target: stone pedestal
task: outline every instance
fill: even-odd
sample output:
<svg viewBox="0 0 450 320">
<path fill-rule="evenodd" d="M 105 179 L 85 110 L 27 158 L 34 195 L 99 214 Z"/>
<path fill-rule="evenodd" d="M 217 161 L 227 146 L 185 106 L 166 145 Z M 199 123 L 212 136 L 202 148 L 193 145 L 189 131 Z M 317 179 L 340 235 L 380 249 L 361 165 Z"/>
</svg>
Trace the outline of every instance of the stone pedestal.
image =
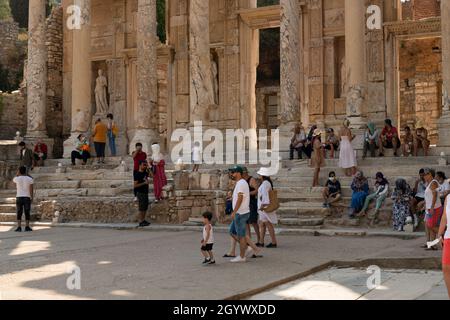
<svg viewBox="0 0 450 320">
<path fill-rule="evenodd" d="M 147 153 L 149 156 L 151 153 L 151 145 L 154 143 L 159 143 L 159 136 L 154 130 L 150 129 L 140 129 L 138 130 L 134 130 L 130 132 L 133 132 L 129 135 L 133 137 L 133 138 L 130 143 L 129 148 L 129 154 L 131 154 L 135 149 L 136 142 L 137 143 L 141 143 L 143 146 L 143 151 Z"/>
</svg>

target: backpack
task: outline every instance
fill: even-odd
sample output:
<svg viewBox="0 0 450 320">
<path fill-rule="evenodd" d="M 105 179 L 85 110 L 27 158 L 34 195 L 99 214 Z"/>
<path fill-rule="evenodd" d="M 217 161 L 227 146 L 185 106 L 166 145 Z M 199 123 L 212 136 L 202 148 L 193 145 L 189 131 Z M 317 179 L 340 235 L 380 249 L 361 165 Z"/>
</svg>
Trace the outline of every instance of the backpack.
<svg viewBox="0 0 450 320">
<path fill-rule="evenodd" d="M 116 124 L 114 124 L 112 128 L 112 133 L 114 137 L 117 137 L 119 132 L 118 128 Z"/>
</svg>

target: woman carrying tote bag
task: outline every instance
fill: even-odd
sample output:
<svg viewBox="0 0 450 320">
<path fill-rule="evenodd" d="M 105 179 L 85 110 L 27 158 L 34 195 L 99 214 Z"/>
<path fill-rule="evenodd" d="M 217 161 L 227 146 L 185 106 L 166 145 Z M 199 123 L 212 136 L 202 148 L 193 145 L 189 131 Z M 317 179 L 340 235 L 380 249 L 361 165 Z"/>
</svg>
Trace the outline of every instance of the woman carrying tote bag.
<svg viewBox="0 0 450 320">
<path fill-rule="evenodd" d="M 275 234 L 274 225 L 278 224 L 278 218 L 275 210 L 278 206 L 278 202 L 276 198 L 276 193 L 273 189 L 273 183 L 270 178 L 271 174 L 268 168 L 261 168 L 257 173 L 263 181 L 258 190 L 258 211 L 260 223 L 260 229 L 261 237 L 263 242 L 256 245 L 260 247 L 264 247 L 264 241 L 267 228 L 271 239 L 271 243 L 266 248 L 277 248 L 277 240 Z M 272 203 L 270 202 L 272 197 Z"/>
</svg>

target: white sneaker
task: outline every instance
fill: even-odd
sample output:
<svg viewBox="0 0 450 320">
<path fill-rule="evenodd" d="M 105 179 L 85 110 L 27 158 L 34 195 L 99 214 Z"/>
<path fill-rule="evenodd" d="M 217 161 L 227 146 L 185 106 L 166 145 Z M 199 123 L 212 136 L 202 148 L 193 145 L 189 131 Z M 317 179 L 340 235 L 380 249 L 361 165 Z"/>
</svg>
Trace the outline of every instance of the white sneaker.
<svg viewBox="0 0 450 320">
<path fill-rule="evenodd" d="M 246 262 L 246 258 L 242 258 L 239 256 L 237 256 L 237 257 L 231 260 L 230 261 L 230 262 L 235 263 L 241 263 Z"/>
<path fill-rule="evenodd" d="M 249 257 L 253 255 L 254 253 L 252 248 L 250 247 L 248 247 L 245 254 L 245 257 Z"/>
</svg>

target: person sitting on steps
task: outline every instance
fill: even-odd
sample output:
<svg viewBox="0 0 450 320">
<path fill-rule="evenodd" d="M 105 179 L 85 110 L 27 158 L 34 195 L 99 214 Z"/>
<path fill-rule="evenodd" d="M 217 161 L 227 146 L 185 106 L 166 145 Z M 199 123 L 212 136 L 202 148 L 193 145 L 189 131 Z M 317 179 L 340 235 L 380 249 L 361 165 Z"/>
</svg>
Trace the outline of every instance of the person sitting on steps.
<svg viewBox="0 0 450 320">
<path fill-rule="evenodd" d="M 76 163 L 75 164 L 76 159 L 82 159 L 83 163 L 81 164 L 86 165 L 87 161 L 90 157 L 89 146 L 89 144 L 85 135 L 84 134 L 80 134 L 77 138 L 76 147 L 75 145 L 75 150 L 72 151 L 71 156 L 71 162 L 74 167 Z"/>
<path fill-rule="evenodd" d="M 430 141 L 428 138 L 428 130 L 424 128 L 423 124 L 419 119 L 416 123 L 416 129 L 414 133 L 414 156 L 418 157 L 418 151 L 421 147 L 424 151 L 424 156 L 428 156 L 429 149 L 430 145 Z"/>
<path fill-rule="evenodd" d="M 380 153 L 379 156 L 382 157 L 384 156 L 384 149 L 386 148 L 390 149 L 394 149 L 394 156 L 398 157 L 398 150 L 401 144 L 397 128 L 392 125 L 392 121 L 390 119 L 386 119 L 385 122 L 385 126 L 382 131 L 379 140 Z"/>
<path fill-rule="evenodd" d="M 306 133 L 304 129 L 301 124 L 297 124 L 294 130 L 294 135 L 292 139 L 291 138 L 290 151 L 290 160 L 294 160 L 294 152 L 297 151 L 298 155 L 298 159 L 302 159 L 302 153 L 303 151 L 306 155 L 307 153 L 306 146 L 307 140 Z"/>
<path fill-rule="evenodd" d="M 335 203 L 341 199 L 341 185 L 339 181 L 336 177 L 336 175 L 334 171 L 333 171 L 329 173 L 329 178 L 327 182 L 323 191 L 323 196 L 324 202 L 323 207 L 326 208 L 330 208 L 333 203 Z"/>
<path fill-rule="evenodd" d="M 414 137 L 409 126 L 406 126 L 404 130 L 405 130 L 405 134 L 403 138 L 403 156 L 406 157 L 411 156 L 414 152 L 415 148 L 414 147 Z"/>
<path fill-rule="evenodd" d="M 339 139 L 336 135 L 333 128 L 329 128 L 326 130 L 327 134 L 326 140 L 324 144 L 324 150 L 330 150 L 330 158 L 333 159 L 334 159 L 335 155 L 335 151 L 338 150 L 339 146 Z"/>
</svg>

